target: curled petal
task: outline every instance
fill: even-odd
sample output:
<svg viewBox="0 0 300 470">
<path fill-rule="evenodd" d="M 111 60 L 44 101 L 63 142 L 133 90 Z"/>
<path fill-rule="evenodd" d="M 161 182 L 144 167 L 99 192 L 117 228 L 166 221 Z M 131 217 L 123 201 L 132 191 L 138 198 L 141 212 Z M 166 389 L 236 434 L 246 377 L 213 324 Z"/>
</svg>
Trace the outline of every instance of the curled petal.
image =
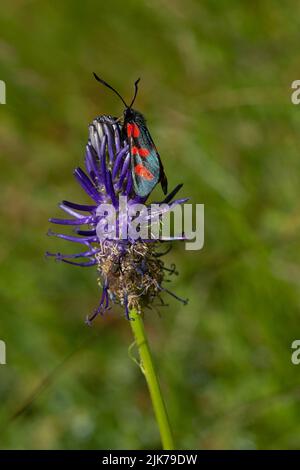
<svg viewBox="0 0 300 470">
<path fill-rule="evenodd" d="M 98 203 L 101 202 L 101 197 L 99 193 L 95 187 L 93 183 L 83 171 L 81 168 L 76 168 L 74 172 L 74 174 L 79 183 L 88 195 Z"/>
<path fill-rule="evenodd" d="M 127 154 L 129 149 L 129 145 L 127 145 L 117 154 L 115 162 L 113 166 L 112 178 L 115 179 L 117 176 L 121 166 L 124 160 L 125 155 Z"/>
<path fill-rule="evenodd" d="M 90 212 L 94 211 L 97 207 L 96 205 L 88 205 L 78 204 L 64 200 L 63 199 L 62 204 L 65 206 L 67 206 L 76 210 L 82 210 L 80 211 Z"/>
<path fill-rule="evenodd" d="M 97 264 L 97 261 L 95 260 L 93 260 L 89 262 L 75 262 L 65 259 L 61 259 L 62 262 L 73 265 L 83 267 L 89 267 L 93 266 Z"/>
<path fill-rule="evenodd" d="M 82 217 L 79 219 L 66 219 L 50 218 L 49 220 L 51 223 L 63 225 L 79 225 L 88 224 L 92 222 L 94 218 L 92 217 L 94 216 L 91 216 L 87 217 Z"/>
</svg>

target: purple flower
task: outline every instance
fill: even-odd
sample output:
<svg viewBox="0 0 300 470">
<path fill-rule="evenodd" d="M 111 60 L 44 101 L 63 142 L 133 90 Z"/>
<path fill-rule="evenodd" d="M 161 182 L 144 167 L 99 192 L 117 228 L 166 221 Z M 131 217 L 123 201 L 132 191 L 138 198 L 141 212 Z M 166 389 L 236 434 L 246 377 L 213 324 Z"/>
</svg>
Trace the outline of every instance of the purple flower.
<svg viewBox="0 0 300 470">
<path fill-rule="evenodd" d="M 115 118 L 106 115 L 95 119 L 89 127 L 89 139 L 86 147 L 85 160 L 86 172 L 79 168 L 75 169 L 74 176 L 92 201 L 92 204 L 79 204 L 64 200 L 59 207 L 68 214 L 69 218 L 50 218 L 51 223 L 73 227 L 73 234 L 66 234 L 49 231 L 48 234 L 84 246 L 77 254 L 47 253 L 47 256 L 54 256 L 56 260 L 82 267 L 97 266 L 102 293 L 99 305 L 92 315 L 88 317 L 87 322 L 91 322 L 97 315 L 109 309 L 111 301 L 123 305 L 128 319 L 130 309 L 135 308 L 140 312 L 143 306 L 150 307 L 155 299 L 159 298 L 163 304 L 160 294 L 164 291 L 181 300 L 162 285 L 166 274 L 176 273 L 174 269 L 167 269 L 160 258 L 162 254 L 156 250 L 163 242 L 147 238 L 130 239 L 130 235 L 124 239 L 120 237 L 121 225 L 129 230 L 136 216 L 131 210 L 138 204 L 144 204 L 146 209 L 140 219 L 141 225 L 147 228 L 151 221 L 151 208 L 146 203 L 147 197 L 140 197 L 134 193 L 132 181 L 129 146 L 122 134 L 122 128 Z M 176 205 L 184 203 L 187 199 L 173 199 L 182 185 L 178 185 L 164 200 L 157 204 L 156 219 Z M 112 206 L 116 214 L 115 227 L 116 233 L 113 237 L 107 232 L 104 238 L 99 230 L 107 227 L 107 219 L 99 210 L 109 204 Z M 119 195 L 127 199 L 127 212 L 121 214 Z M 183 235 L 175 239 L 184 239 Z"/>
</svg>

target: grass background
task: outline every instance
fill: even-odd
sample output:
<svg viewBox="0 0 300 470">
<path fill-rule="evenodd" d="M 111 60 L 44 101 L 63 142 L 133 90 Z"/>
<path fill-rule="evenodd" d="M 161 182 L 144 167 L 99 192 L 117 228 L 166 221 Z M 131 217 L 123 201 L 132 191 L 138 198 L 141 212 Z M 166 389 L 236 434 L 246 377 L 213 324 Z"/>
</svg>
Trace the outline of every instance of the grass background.
<svg viewBox="0 0 300 470">
<path fill-rule="evenodd" d="M 44 259 L 44 252 L 68 249 L 61 240 L 47 238 L 48 217 L 60 215 L 56 204 L 64 198 L 80 202 L 87 199 L 72 177 L 73 168 L 82 163 L 88 123 L 98 114 L 121 115 L 120 102 L 107 90 L 100 88 L 90 74 L 93 70 L 116 86 L 128 100 L 136 77 L 143 77 L 136 107 L 146 115 L 151 132 L 162 156 L 171 188 L 183 181 L 182 195 L 190 196 L 193 203 L 205 203 L 205 248 L 200 252 L 188 252 L 177 242 L 167 261 L 175 262 L 181 274 L 173 282 L 173 290 L 191 301 L 186 308 L 172 299 L 160 318 L 154 311 L 146 314 L 146 323 L 179 448 L 265 449 L 300 448 L 300 369 L 290 363 L 292 341 L 300 337 L 299 314 L 299 280 L 300 170 L 299 147 L 300 109 L 290 103 L 291 82 L 299 78 L 299 54 L 300 6 L 292 1 L 149 0 L 124 2 L 7 0 L 1 3 L 0 30 L 0 78 L 7 83 L 7 105 L 0 105 L 0 134 L 1 156 L 0 336 L 7 344 L 7 366 L 0 366 L 0 448 L 51 449 L 159 448 L 159 439 L 143 377 L 127 353 L 132 340 L 129 326 L 118 310 L 95 323 L 91 330 L 83 324 L 86 315 L 94 308 L 100 295 L 94 270 L 78 269 Z"/>
</svg>

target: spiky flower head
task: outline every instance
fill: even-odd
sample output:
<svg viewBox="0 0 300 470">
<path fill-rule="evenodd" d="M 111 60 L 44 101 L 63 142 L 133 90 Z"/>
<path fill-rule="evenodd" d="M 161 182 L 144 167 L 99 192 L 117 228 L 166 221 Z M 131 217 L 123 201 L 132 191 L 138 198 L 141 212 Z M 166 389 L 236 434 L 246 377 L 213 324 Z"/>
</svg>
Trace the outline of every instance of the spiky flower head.
<svg viewBox="0 0 300 470">
<path fill-rule="evenodd" d="M 137 204 L 144 204 L 146 209 L 139 218 L 141 226 L 149 228 L 151 216 L 150 206 L 146 203 L 147 197 L 137 196 L 134 192 L 131 171 L 131 158 L 128 144 L 122 133 L 122 128 L 116 119 L 109 116 L 102 116 L 95 119 L 89 127 L 89 136 L 85 156 L 85 171 L 77 167 L 74 172 L 75 177 L 83 189 L 92 200 L 92 204 L 78 204 L 65 200 L 58 206 L 72 218 L 54 218 L 48 219 L 54 224 L 72 227 L 75 231 L 71 234 L 57 233 L 49 230 L 48 234 L 85 247 L 76 254 L 47 253 L 47 256 L 54 256 L 56 260 L 82 267 L 97 266 L 102 293 L 97 309 L 87 319 L 88 324 L 99 314 L 109 309 L 112 303 L 121 304 L 124 308 L 126 317 L 130 318 L 129 312 L 133 307 L 140 313 L 143 307 L 150 307 L 158 297 L 163 306 L 161 292 L 167 292 L 185 303 L 187 302 L 181 299 L 164 287 L 164 282 L 170 273 L 176 273 L 174 267 L 167 268 L 162 261 L 162 244 L 175 238 L 171 238 L 157 241 L 147 237 L 140 236 L 134 239 L 130 236 L 132 226 L 136 221 L 136 213 L 131 210 Z M 182 185 L 178 185 L 164 200 L 156 204 L 156 220 L 177 205 L 184 203 L 187 199 L 173 199 Z M 102 211 L 109 205 L 114 208 L 116 216 L 114 225 L 107 232 L 108 221 Z M 120 196 L 126 199 L 127 207 L 125 212 L 120 210 Z M 125 228 L 127 234 L 126 238 L 121 237 L 120 232 Z"/>
</svg>

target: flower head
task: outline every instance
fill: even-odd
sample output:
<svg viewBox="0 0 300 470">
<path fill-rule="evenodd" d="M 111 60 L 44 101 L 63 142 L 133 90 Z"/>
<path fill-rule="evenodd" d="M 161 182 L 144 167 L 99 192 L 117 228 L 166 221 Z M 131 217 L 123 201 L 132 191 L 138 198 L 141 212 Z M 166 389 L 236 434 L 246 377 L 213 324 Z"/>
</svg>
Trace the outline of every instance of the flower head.
<svg viewBox="0 0 300 470">
<path fill-rule="evenodd" d="M 109 309 L 111 302 L 123 305 L 128 319 L 130 309 L 135 308 L 139 313 L 144 305 L 150 307 L 156 297 L 162 300 L 160 294 L 165 291 L 186 303 L 163 286 L 166 274 L 176 273 L 175 269 L 165 267 L 158 249 L 163 242 L 140 236 L 134 238 L 130 235 L 132 226 L 136 223 L 137 215 L 133 209 L 138 204 L 145 204 L 145 209 L 139 217 L 139 225 L 149 229 L 153 214 L 146 203 L 147 197 L 137 196 L 134 192 L 131 171 L 131 158 L 128 143 L 123 137 L 121 125 L 112 116 L 102 116 L 95 119 L 89 127 L 89 136 L 85 156 L 85 172 L 80 168 L 75 169 L 74 174 L 77 180 L 92 201 L 92 204 L 79 204 L 64 200 L 59 207 L 71 217 L 66 219 L 53 218 L 49 221 L 55 224 L 73 227 L 75 233 L 66 234 L 49 231 L 48 234 L 81 245 L 85 248 L 76 254 L 47 253 L 48 256 L 53 256 L 58 260 L 81 267 L 97 266 L 102 293 L 98 308 L 87 318 L 88 323 L 98 315 Z M 184 202 L 188 199 L 173 199 L 182 185 L 178 185 L 164 200 L 156 204 L 155 220 L 157 220 L 176 205 Z M 109 206 L 114 209 L 115 219 L 110 223 L 103 208 Z M 127 206 L 125 212 L 121 210 L 120 196 L 126 199 Z M 125 226 L 127 237 L 119 236 Z"/>
</svg>

